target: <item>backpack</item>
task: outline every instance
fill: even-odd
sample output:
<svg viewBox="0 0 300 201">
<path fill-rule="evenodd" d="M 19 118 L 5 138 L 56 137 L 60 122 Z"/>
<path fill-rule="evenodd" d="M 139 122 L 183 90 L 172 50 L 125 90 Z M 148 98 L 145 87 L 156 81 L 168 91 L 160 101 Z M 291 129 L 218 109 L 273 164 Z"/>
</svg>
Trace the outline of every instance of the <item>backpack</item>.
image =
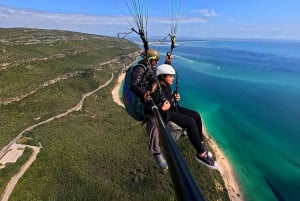
<svg viewBox="0 0 300 201">
<path fill-rule="evenodd" d="M 146 119 L 144 111 L 144 104 L 140 99 L 138 96 L 136 96 L 134 92 L 132 92 L 130 88 L 131 84 L 133 71 L 135 67 L 140 66 L 142 66 L 147 72 L 148 68 L 145 65 L 141 64 L 136 64 L 138 65 L 133 65 L 129 67 L 126 71 L 123 88 L 122 99 L 126 110 L 129 115 L 135 119 L 135 120 L 144 122 Z"/>
</svg>

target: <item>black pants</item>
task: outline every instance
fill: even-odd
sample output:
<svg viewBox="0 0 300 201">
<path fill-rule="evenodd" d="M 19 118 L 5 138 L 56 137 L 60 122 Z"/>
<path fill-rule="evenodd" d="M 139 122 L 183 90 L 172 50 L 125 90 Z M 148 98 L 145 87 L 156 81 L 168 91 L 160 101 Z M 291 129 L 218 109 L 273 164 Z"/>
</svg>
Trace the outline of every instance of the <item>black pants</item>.
<svg viewBox="0 0 300 201">
<path fill-rule="evenodd" d="M 205 151 L 203 146 L 202 143 L 203 141 L 202 124 L 201 118 L 198 112 L 182 107 L 178 106 L 178 112 L 170 112 L 169 120 L 174 122 L 181 127 L 187 129 L 188 138 L 198 153 L 202 153 Z"/>
</svg>

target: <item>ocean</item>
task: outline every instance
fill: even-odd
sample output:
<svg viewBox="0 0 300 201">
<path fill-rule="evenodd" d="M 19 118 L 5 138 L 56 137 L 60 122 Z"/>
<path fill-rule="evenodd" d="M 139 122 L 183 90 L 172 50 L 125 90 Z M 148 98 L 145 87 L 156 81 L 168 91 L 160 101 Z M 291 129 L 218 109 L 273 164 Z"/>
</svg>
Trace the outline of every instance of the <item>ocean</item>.
<svg viewBox="0 0 300 201">
<path fill-rule="evenodd" d="M 173 64 L 178 74 L 179 92 L 181 96 L 180 104 L 196 110 L 201 114 L 203 121 L 208 132 L 225 154 L 234 168 L 243 191 L 248 201 L 274 201 L 278 200 L 293 201 L 299 200 L 300 176 L 300 47 L 300 41 L 260 40 L 203 40 L 201 41 L 185 41 L 179 42 L 174 50 Z M 150 44 L 150 48 L 157 48 L 164 56 L 169 49 L 169 45 L 156 43 Z"/>
</svg>

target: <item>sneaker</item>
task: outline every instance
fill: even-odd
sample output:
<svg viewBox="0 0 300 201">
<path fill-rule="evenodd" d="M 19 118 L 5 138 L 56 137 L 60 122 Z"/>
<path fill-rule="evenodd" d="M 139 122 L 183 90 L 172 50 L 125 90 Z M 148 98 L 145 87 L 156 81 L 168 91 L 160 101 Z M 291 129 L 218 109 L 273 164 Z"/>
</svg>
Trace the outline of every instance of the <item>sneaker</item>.
<svg viewBox="0 0 300 201">
<path fill-rule="evenodd" d="M 168 165 L 167 162 L 164 157 L 162 153 L 158 153 L 160 154 L 154 154 L 154 157 L 156 162 L 161 169 L 166 170 L 168 169 Z"/>
<path fill-rule="evenodd" d="M 201 142 L 201 144 L 203 148 L 207 153 L 210 158 L 214 157 L 213 156 L 213 154 L 209 151 L 207 147 L 204 143 L 205 142 Z"/>
<path fill-rule="evenodd" d="M 207 151 L 204 157 L 200 157 L 197 153 L 195 158 L 196 160 L 196 161 L 208 167 L 208 168 L 217 170 L 218 168 L 218 163 L 212 158 L 208 155 L 208 153 Z"/>
<path fill-rule="evenodd" d="M 182 135 L 183 137 L 187 137 L 188 136 L 187 131 L 188 130 L 184 128 L 183 130 L 182 128 Z"/>
</svg>

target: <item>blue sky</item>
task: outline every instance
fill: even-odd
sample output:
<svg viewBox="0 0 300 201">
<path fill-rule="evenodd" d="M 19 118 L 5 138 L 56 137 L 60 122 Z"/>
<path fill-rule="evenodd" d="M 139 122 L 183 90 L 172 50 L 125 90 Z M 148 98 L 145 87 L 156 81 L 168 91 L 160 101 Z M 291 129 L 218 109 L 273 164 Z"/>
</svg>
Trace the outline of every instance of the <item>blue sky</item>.
<svg viewBox="0 0 300 201">
<path fill-rule="evenodd" d="M 172 6 L 179 9 L 179 16 L 177 38 L 193 37 L 202 38 L 256 38 L 279 39 L 300 39 L 300 0 L 153 0 L 149 1 L 147 8 L 148 16 L 148 37 L 157 36 L 166 36 L 170 31 L 170 19 Z M 129 32 L 132 27 L 136 28 L 125 5 L 124 1 L 120 0 L 11 0 L 0 0 L 0 27 L 6 28 L 11 27 L 25 27 L 68 30 L 89 33 L 112 36 L 117 36 L 118 32 Z M 128 3 L 132 0 L 126 0 Z"/>
</svg>

